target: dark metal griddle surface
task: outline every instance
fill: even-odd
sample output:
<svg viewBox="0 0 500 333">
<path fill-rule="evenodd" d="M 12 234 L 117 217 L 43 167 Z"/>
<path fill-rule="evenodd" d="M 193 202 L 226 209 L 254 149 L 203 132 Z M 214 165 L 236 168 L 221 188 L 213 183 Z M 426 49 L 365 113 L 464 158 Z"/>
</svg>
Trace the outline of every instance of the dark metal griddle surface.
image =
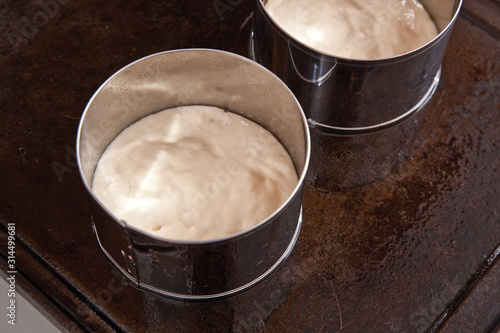
<svg viewBox="0 0 500 333">
<path fill-rule="evenodd" d="M 247 56 L 253 1 L 90 1 L 68 0 L 21 1 L 5 0 L 0 2 L 0 252 L 2 272 L 7 271 L 7 224 L 15 223 L 17 236 L 16 245 L 17 285 L 46 313 L 68 331 L 187 332 L 436 332 L 495 332 L 500 326 L 500 265 L 498 261 L 500 238 L 500 6 L 499 0 L 466 0 L 457 21 L 444 59 L 442 79 L 435 95 L 424 111 L 395 131 L 354 142 L 314 137 L 314 144 L 322 141 L 326 148 L 321 153 L 314 149 L 313 167 L 304 192 L 304 224 L 295 250 L 283 266 L 263 283 L 233 298 L 212 302 L 187 303 L 165 299 L 139 291 L 123 281 L 101 253 L 91 229 L 91 202 L 79 178 L 74 151 L 78 120 L 88 100 L 103 81 L 121 67 L 141 57 L 164 50 L 197 47 L 217 48 Z M 389 156 L 392 152 L 394 165 L 387 174 L 379 170 L 377 156 Z M 374 142 L 391 143 L 395 149 L 388 149 L 365 148 Z M 340 167 L 348 178 L 342 183 L 330 181 L 339 175 Z M 400 141 L 391 141 L 391 134 L 398 137 Z M 3 305 L 8 296 L 0 295 Z"/>
</svg>

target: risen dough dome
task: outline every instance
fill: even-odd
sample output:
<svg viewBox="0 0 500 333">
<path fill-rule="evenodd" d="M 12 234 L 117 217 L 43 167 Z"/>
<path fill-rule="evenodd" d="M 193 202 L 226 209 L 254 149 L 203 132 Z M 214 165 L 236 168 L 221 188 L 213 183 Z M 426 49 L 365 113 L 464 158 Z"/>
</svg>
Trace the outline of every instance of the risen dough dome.
<svg viewBox="0 0 500 333">
<path fill-rule="evenodd" d="M 438 34 L 437 27 L 421 3 L 415 0 L 268 0 L 265 6 L 269 14 L 282 29 L 301 42 L 321 52 L 338 57 L 362 60 L 386 58 L 406 53 L 420 47 L 433 39 Z"/>
<path fill-rule="evenodd" d="M 93 180 L 93 192 L 116 217 L 148 233 L 175 240 L 207 240 L 225 237 L 252 227 L 269 216 L 286 201 L 298 183 L 298 177 L 290 157 L 278 140 L 269 132 L 257 124 L 243 117 L 216 107 L 202 106 L 184 106 L 166 110 L 146 117 L 133 124 L 120 133 L 108 147 L 100 159 Z"/>
</svg>

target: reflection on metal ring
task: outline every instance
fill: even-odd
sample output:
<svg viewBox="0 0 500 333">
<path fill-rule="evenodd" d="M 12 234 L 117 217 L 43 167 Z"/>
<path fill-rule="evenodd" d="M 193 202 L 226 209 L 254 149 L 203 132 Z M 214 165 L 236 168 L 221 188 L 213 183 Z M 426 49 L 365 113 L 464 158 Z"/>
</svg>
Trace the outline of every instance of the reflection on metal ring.
<svg viewBox="0 0 500 333">
<path fill-rule="evenodd" d="M 292 251 L 297 241 L 300 231 L 302 223 L 302 209 L 301 209 L 297 225 L 292 238 L 288 246 L 278 260 L 265 272 L 255 279 L 237 288 L 224 292 L 215 294 L 203 295 L 187 295 L 170 292 L 160 289 L 145 283 L 141 283 L 138 277 L 135 277 L 118 263 L 109 253 L 102 244 L 96 227 L 93 221 L 92 222 L 94 234 L 95 234 L 98 244 L 102 251 L 110 261 L 134 287 L 160 295 L 175 299 L 187 301 L 198 301 L 219 299 L 228 297 L 244 291 L 254 286 L 264 280 L 269 275 L 275 271 L 288 257 Z M 132 248 L 133 244 L 129 244 Z"/>
<path fill-rule="evenodd" d="M 92 228 L 96 237 L 99 246 L 102 251 L 115 268 L 119 270 L 125 278 L 129 280 L 130 283 L 136 287 L 138 287 L 139 283 L 136 272 L 130 272 L 121 266 L 111 255 L 104 247 L 99 236 L 99 235 L 94 221 L 92 217 Z M 123 249 L 122 251 L 122 255 L 124 253 Z M 129 247 L 130 245 L 130 239 L 129 241 Z"/>
<path fill-rule="evenodd" d="M 331 69 L 330 69 L 323 75 L 318 78 L 314 78 L 310 79 L 303 75 L 297 67 L 295 61 L 290 44 L 289 42 L 288 45 L 289 53 L 290 55 L 292 64 L 296 73 L 301 79 L 310 84 L 319 85 L 324 81 L 330 77 L 330 76 L 337 65 L 337 62 L 333 65 Z M 315 68 L 316 69 L 316 64 L 314 64 Z"/>
<path fill-rule="evenodd" d="M 254 31 L 252 30 L 250 35 L 249 44 L 249 58 L 254 61 L 260 64 L 261 63 L 260 58 L 257 54 L 255 44 Z"/>
<path fill-rule="evenodd" d="M 320 123 L 310 118 L 308 120 L 309 126 L 324 134 L 335 136 L 351 136 L 369 134 L 386 129 L 399 123 L 408 118 L 423 108 L 433 95 L 438 86 L 441 74 L 441 66 L 434 78 L 433 82 L 429 89 L 417 104 L 408 111 L 398 117 L 382 123 L 370 126 L 360 127 L 354 127 L 350 128 L 333 126 Z"/>
</svg>

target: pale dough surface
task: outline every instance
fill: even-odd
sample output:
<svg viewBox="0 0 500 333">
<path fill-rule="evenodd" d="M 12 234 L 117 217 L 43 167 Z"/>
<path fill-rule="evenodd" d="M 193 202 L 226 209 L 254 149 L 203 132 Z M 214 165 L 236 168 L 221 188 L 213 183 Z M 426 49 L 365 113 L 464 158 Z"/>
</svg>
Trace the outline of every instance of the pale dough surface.
<svg viewBox="0 0 500 333">
<path fill-rule="evenodd" d="M 363 60 L 387 58 L 406 53 L 420 47 L 433 39 L 438 34 L 437 27 L 421 3 L 415 0 L 268 0 L 266 6 L 268 13 L 282 29 L 301 42 L 321 52 L 343 58 Z"/>
<path fill-rule="evenodd" d="M 150 234 L 177 240 L 207 240 L 226 237 L 252 227 L 270 215 L 286 201 L 298 183 L 297 173 L 288 153 L 274 136 L 259 125 L 243 117 L 216 107 L 202 106 L 183 106 L 178 108 L 168 109 L 146 117 L 133 124 L 120 133 L 108 147 L 100 159 L 93 179 L 93 192 L 116 217 Z"/>
</svg>

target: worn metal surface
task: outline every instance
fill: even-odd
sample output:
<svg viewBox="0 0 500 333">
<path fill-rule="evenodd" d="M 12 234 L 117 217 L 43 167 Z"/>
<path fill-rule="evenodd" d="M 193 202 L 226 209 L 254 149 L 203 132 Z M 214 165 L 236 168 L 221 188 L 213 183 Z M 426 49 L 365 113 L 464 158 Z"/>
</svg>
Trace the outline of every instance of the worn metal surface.
<svg viewBox="0 0 500 333">
<path fill-rule="evenodd" d="M 5 0 L 0 3 L 0 189 L 0 256 L 6 259 L 6 224 L 16 223 L 18 284 L 70 331 L 191 332 L 195 331 L 380 332 L 494 332 L 499 326 L 500 305 L 499 293 L 500 277 L 495 251 L 500 243 L 500 177 L 500 42 L 499 38 L 500 2 L 489 0 L 465 0 L 463 10 L 456 23 L 445 57 L 440 85 L 425 111 L 384 136 L 344 143 L 316 136 L 315 141 L 327 140 L 317 157 L 304 191 L 304 225 L 294 252 L 281 268 L 262 283 L 247 292 L 223 301 L 194 303 L 174 301 L 141 292 L 121 280 L 100 251 L 90 226 L 90 203 L 76 169 L 74 146 L 79 118 L 89 98 L 99 85 L 116 70 L 143 56 L 164 50 L 191 47 L 210 47 L 247 55 L 250 23 L 241 27 L 252 11 L 252 1 L 85 1 L 71 0 L 19 1 Z M 2 271 L 9 269 L 2 259 Z"/>
</svg>

